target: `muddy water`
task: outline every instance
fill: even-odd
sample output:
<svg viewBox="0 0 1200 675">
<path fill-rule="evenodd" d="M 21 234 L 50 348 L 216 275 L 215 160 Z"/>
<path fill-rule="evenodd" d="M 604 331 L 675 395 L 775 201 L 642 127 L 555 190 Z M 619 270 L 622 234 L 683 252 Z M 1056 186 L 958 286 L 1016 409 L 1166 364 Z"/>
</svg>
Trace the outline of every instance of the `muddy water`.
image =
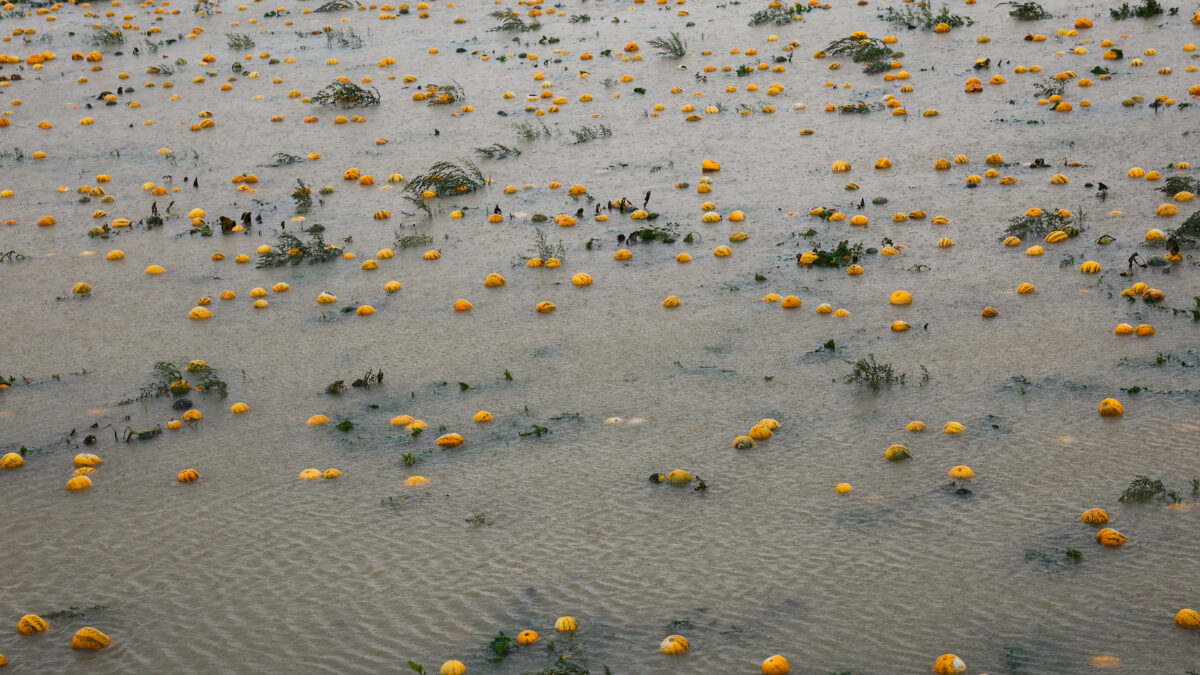
<svg viewBox="0 0 1200 675">
<path fill-rule="evenodd" d="M 0 247 L 29 257 L 1 267 L 0 374 L 19 378 L 0 398 L 3 449 L 28 448 L 25 468 L 0 474 L 4 621 L 79 607 L 44 637 L 0 636 L 13 672 L 264 671 L 382 672 L 458 658 L 473 672 L 528 673 L 553 664 L 540 645 L 488 664 L 486 642 L 530 627 L 555 642 L 553 619 L 568 613 L 580 621 L 575 643 L 594 672 L 755 672 L 762 659 L 779 652 L 800 672 L 922 673 L 944 651 L 959 654 L 974 672 L 1092 673 L 1094 655 L 1119 656 L 1125 673 L 1182 673 L 1200 663 L 1196 636 L 1171 624 L 1177 609 L 1198 605 L 1195 534 L 1200 508 L 1118 504 L 1117 498 L 1137 473 L 1161 478 L 1187 500 L 1199 469 L 1195 372 L 1197 323 L 1118 296 L 1135 279 L 1164 290 L 1170 307 L 1189 307 L 1200 290 L 1192 262 L 1119 276 L 1147 229 L 1182 223 L 1152 214 L 1168 197 L 1125 171 L 1199 161 L 1188 139 L 1200 129 L 1193 109 L 1122 108 L 1127 96 L 1187 98 L 1196 28 L 1180 17 L 1112 22 L 1103 6 L 1084 8 L 1097 27 L 1063 38 L 1079 9 L 1047 2 L 1057 19 L 1018 24 L 1002 8 L 955 5 L 977 23 L 942 35 L 894 27 L 874 17 L 887 4 L 840 5 L 788 26 L 746 26 L 757 5 L 566 3 L 589 23 L 554 17 L 513 44 L 480 2 L 377 21 L 378 10 L 302 15 L 305 2 L 272 19 L 259 4 L 210 17 L 165 16 L 155 41 L 202 26 L 204 33 L 138 56 L 105 54 L 101 72 L 69 59 L 93 31 L 81 8 L 0 20 L 0 28 L 37 27 L 31 42 L 0 42 L 0 53 L 53 50 L 59 57 L 1 90 L 11 126 L 0 128 L 0 187 L 16 194 L 0 201 Z M 204 359 L 229 383 L 228 399 L 191 395 L 205 419 L 145 442 L 115 442 L 108 427 L 150 429 L 179 414 L 165 398 L 119 406 L 150 380 L 154 361 Z M 480 193 L 433 201 L 434 218 L 407 214 L 401 183 L 383 190 L 388 173 L 416 174 L 495 142 L 520 148 L 520 158 L 479 162 L 492 184 Z M 650 209 L 699 241 L 638 244 L 626 264 L 611 259 L 629 217 L 592 222 L 593 204 L 546 185 L 582 183 L 601 202 L 651 193 Z M 855 29 L 897 35 L 914 91 L 810 54 Z M 265 270 L 232 259 L 274 240 L 282 220 L 290 232 L 317 222 L 358 259 Z M 1032 206 L 1086 212 L 1085 233 L 1035 259 L 997 243 L 1008 221 Z M 334 112 L 287 98 L 293 88 L 309 96 L 338 76 L 372 77 L 383 99 L 362 124 L 333 125 Z M 910 248 L 895 258 L 866 255 L 863 276 L 797 267 L 794 254 L 844 239 L 877 248 L 885 237 Z M 1116 74 L 1086 91 L 1068 83 L 1065 100 L 1093 102 L 1064 116 L 1037 105 L 1033 84 L 1065 69 L 1085 73 L 1103 63 Z M 263 222 L 241 235 L 190 236 L 186 212 L 198 206 L 215 215 L 261 214 Z M 845 382 L 851 362 L 870 354 L 908 377 L 878 392 Z M 165 227 L 90 240 L 86 228 L 119 217 L 141 219 L 175 201 Z M 470 115 L 411 101 L 417 85 L 455 81 L 466 90 Z M 88 449 L 104 457 L 90 492 L 63 491 L 74 454 Z M 524 267 L 537 227 L 568 249 L 561 269 Z M 1103 550 L 1077 514 L 1099 505 L 1130 543 Z M 1003 154 L 1018 185 L 964 187 L 991 152 Z M 407 222 L 434 241 L 360 269 Z M 92 624 L 115 637 L 110 649 L 80 657 L 65 647 L 71 631 Z M 783 73 L 724 74 L 719 68 L 773 59 L 791 39 L 801 42 Z M 826 103 L 879 102 L 891 92 L 910 113 L 825 114 Z M 290 195 L 297 181 L 336 188 L 299 223 Z M 729 443 L 764 416 L 781 421 L 775 437 L 746 452 Z M 645 477 L 680 467 L 704 478 L 707 491 L 651 485 Z M 657 57 L 646 41 L 678 30 L 694 53 L 679 61 Z M 328 397 L 325 385 L 382 367 L 384 385 Z M 363 49 L 328 48 L 324 37 L 296 35 L 328 25 L 358 31 Z M 545 82 L 571 102 L 540 118 L 523 109 Z M 857 213 L 862 198 L 868 229 L 808 217 L 816 205 Z M 102 172 L 115 203 L 79 203 L 76 189 Z M 204 323 L 185 318 L 197 297 L 235 290 Z M 1099 59 L 1109 38 L 1130 57 L 1154 47 L 1141 69 Z M 659 655 L 658 641 L 674 632 L 692 640 L 685 658 Z M 528 220 L 582 208 L 589 215 L 572 229 Z M 970 497 L 953 496 L 947 469 L 971 465 Z M 703 157 L 722 162 L 710 195 L 696 194 Z M 1009 81 L 968 97 L 963 80 L 999 72 Z M 255 310 L 248 291 L 283 281 L 292 287 Z M 252 33 L 254 60 L 225 46 L 224 32 Z M 262 76 L 218 91 L 236 60 Z M 429 422 L 419 438 L 387 424 L 398 413 Z M 1152 338 L 1113 336 L 1118 322 L 1154 324 Z M 338 481 L 298 482 L 305 467 L 340 468 Z M 1124 418 L 1101 419 L 1095 408 L 1108 395 L 1125 402 Z M 570 130 L 602 124 L 613 135 L 576 145 Z M 550 138 L 521 140 L 512 124 L 545 122 Z M 355 424 L 349 432 L 304 424 L 316 412 Z M 738 229 L 751 235 L 723 260 L 710 252 Z M 691 124 L 678 109 L 688 103 L 725 109 Z M 701 202 L 747 221 L 703 224 Z M 893 465 L 881 456 L 889 444 L 906 443 L 915 458 Z M 794 312 L 759 300 L 768 291 L 803 299 Z M 143 74 L 148 64 L 186 59 L 174 77 Z M 467 437 L 458 450 L 435 449 L 441 428 Z M 919 210 L 951 220 L 892 222 L 892 213 Z M 632 40 L 642 44 L 641 62 L 608 55 Z M 232 176 L 256 172 L 258 193 L 237 192 Z M 352 166 L 378 179 L 370 188 L 340 178 Z M 156 25 L 151 8 L 123 7 L 140 26 Z M 267 168 L 276 152 L 321 159 Z M 934 160 L 962 153 L 970 163 L 934 172 Z M 562 63 L 524 65 L 514 55 L 529 50 Z M 886 302 L 897 287 L 917 298 L 908 308 Z M 140 188 L 147 181 L 181 190 L 155 198 Z M 112 108 L 95 96 L 133 84 Z M 194 466 L 201 481 L 182 486 L 172 476 Z M 1005 65 L 975 74 L 969 66 L 984 56 Z M 814 313 L 821 302 L 851 312 L 844 318 Z M 1031 170 L 1032 158 L 1082 167 Z M 483 288 L 487 272 L 505 274 L 506 287 Z M 95 287 L 89 298 L 70 298 L 76 280 Z M 1105 266 L 1095 277 L 1076 271 L 1089 258 Z M 189 132 L 206 109 L 217 127 Z M 968 428 L 956 437 L 938 431 L 950 419 Z M 432 481 L 421 490 L 401 486 L 416 473 Z M 584 289 L 569 283 L 582 270 L 597 281 Z M 849 175 L 829 171 L 835 159 L 854 163 Z M 476 305 L 469 314 L 450 311 L 458 297 Z M 1042 65 L 1040 74 L 1013 74 L 1013 65 Z M 487 225 L 494 204 L 513 217 Z M 486 426 L 470 421 L 478 409 L 495 414 Z M 371 318 L 339 311 L 371 303 Z M 1096 199 L 1094 180 L 1110 185 L 1107 201 Z M 544 299 L 559 307 L 547 316 L 532 311 Z M 247 401 L 250 414 L 230 415 L 231 402 Z"/>
</svg>

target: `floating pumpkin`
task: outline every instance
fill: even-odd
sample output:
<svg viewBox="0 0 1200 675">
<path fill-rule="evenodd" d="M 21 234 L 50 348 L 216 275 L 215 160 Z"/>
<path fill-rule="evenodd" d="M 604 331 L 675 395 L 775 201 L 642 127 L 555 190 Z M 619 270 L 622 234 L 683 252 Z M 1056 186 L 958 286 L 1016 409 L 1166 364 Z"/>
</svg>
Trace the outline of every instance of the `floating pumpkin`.
<svg viewBox="0 0 1200 675">
<path fill-rule="evenodd" d="M 862 266 L 857 264 L 853 264 L 848 266 L 846 271 L 847 275 L 852 276 L 857 276 L 863 274 L 864 270 Z"/>
<path fill-rule="evenodd" d="M 440 259 L 441 255 L 439 251 L 432 249 L 425 252 L 422 256 L 424 260 L 435 260 Z"/>
<path fill-rule="evenodd" d="M 943 432 L 947 434 L 959 434 L 965 432 L 965 426 L 957 421 L 949 421 L 943 427 Z"/>
<path fill-rule="evenodd" d="M 852 485 L 846 482 L 842 482 L 835 486 L 835 492 L 839 494 L 846 494 L 850 493 L 853 489 Z"/>
<path fill-rule="evenodd" d="M 691 483 L 694 479 L 694 476 L 685 470 L 677 469 L 668 473 L 665 479 L 667 483 L 679 485 Z"/>
<path fill-rule="evenodd" d="M 918 432 L 923 431 L 926 427 L 925 423 L 918 420 L 916 420 L 911 422 L 906 425 L 906 430 L 912 432 Z"/>
<path fill-rule="evenodd" d="M 407 487 L 418 487 L 426 485 L 430 482 L 428 478 L 421 476 L 411 476 L 404 481 L 403 485 Z"/>
<path fill-rule="evenodd" d="M 468 301 L 464 299 L 458 299 L 453 303 L 453 307 L 454 311 L 459 312 L 464 312 L 469 311 L 473 309 L 473 305 Z"/>
<path fill-rule="evenodd" d="M 334 479 L 338 478 L 342 475 L 341 471 L 335 468 L 329 468 L 323 472 L 321 477 L 324 479 Z"/>
<path fill-rule="evenodd" d="M 83 491 L 89 489 L 92 485 L 91 479 L 85 475 L 78 475 L 68 480 L 66 484 L 66 489 L 69 491 Z"/>
<path fill-rule="evenodd" d="M 532 630 L 524 630 L 519 633 L 516 640 L 519 645 L 526 646 L 531 645 L 537 642 L 539 638 L 539 634 Z"/>
<path fill-rule="evenodd" d="M 894 332 L 902 332 L 910 330 L 910 325 L 906 322 L 901 320 L 897 320 L 892 323 L 890 328 Z"/>
<path fill-rule="evenodd" d="M 912 457 L 911 450 L 902 445 L 894 444 L 888 447 L 885 451 L 885 458 L 890 461 L 901 461 Z"/>
<path fill-rule="evenodd" d="M 1043 255 L 1044 250 L 1040 245 L 1035 245 L 1028 248 L 1025 253 L 1028 256 L 1033 257 L 1037 257 Z"/>
<path fill-rule="evenodd" d="M 178 482 L 185 483 L 193 482 L 198 480 L 199 476 L 198 472 L 194 469 L 186 469 L 178 473 L 177 478 Z"/>
<path fill-rule="evenodd" d="M 1087 509 L 1080 517 L 1080 520 L 1086 524 L 1097 525 L 1108 523 L 1110 519 L 1109 514 L 1102 509 L 1098 508 Z"/>
<path fill-rule="evenodd" d="M 788 295 L 781 300 L 781 307 L 785 309 L 793 309 L 802 306 L 802 302 L 801 299 L 793 295 Z"/>
<path fill-rule="evenodd" d="M 690 643 L 686 638 L 680 635 L 670 635 L 663 640 L 660 644 L 660 650 L 664 653 L 670 655 L 679 655 L 684 653 L 690 649 Z"/>
<path fill-rule="evenodd" d="M 1174 620 L 1180 627 L 1196 629 L 1200 628 L 1200 614 L 1194 610 L 1190 609 L 1182 609 L 1174 616 Z"/>
<path fill-rule="evenodd" d="M 467 672 L 465 666 L 462 662 L 455 660 L 450 660 L 443 663 L 439 671 L 439 675 L 463 675 Z"/>
<path fill-rule="evenodd" d="M 621 261 L 628 260 L 632 259 L 633 255 L 628 249 L 620 249 L 614 253 L 614 259 Z"/>
<path fill-rule="evenodd" d="M 1031 294 L 1036 292 L 1036 287 L 1030 283 L 1026 282 L 1020 284 L 1017 288 L 1017 294 Z"/>
<path fill-rule="evenodd" d="M 749 449 L 756 446 L 756 442 L 748 436 L 737 436 L 734 440 L 732 445 L 736 449 Z"/>
<path fill-rule="evenodd" d="M 1118 547 L 1122 545 L 1127 541 L 1126 537 L 1114 529 L 1110 528 L 1105 528 L 1096 533 L 1095 537 L 1099 543 L 1107 547 Z"/>
<path fill-rule="evenodd" d="M 819 314 L 829 314 L 833 313 L 834 309 L 829 303 L 823 303 L 817 307 L 815 311 Z M 778 298 L 778 296 L 775 297 Z"/>
<path fill-rule="evenodd" d="M 326 424 L 329 422 L 329 418 L 322 414 L 317 414 L 310 417 L 307 421 L 307 425 L 312 426 L 317 426 Z"/>
<path fill-rule="evenodd" d="M 949 476 L 957 480 L 964 480 L 972 478 L 975 476 L 975 472 L 968 466 L 964 465 L 959 465 L 951 468 L 948 472 Z"/>
<path fill-rule="evenodd" d="M 17 627 L 18 632 L 24 635 L 30 635 L 49 630 L 50 624 L 44 619 L 37 615 L 29 614 L 21 617 L 18 622 Z"/>
<path fill-rule="evenodd" d="M 1106 398 L 1100 403 L 1099 410 L 1100 415 L 1108 417 L 1119 416 L 1123 414 L 1124 410 L 1123 406 L 1118 400 L 1111 398 Z"/>
<path fill-rule="evenodd" d="M 1 457 L 0 458 L 0 468 L 6 469 L 8 470 L 20 468 L 24 465 L 24 458 L 19 454 L 15 452 L 10 452 Z"/>
<path fill-rule="evenodd" d="M 473 416 L 473 421 L 477 423 L 484 423 L 492 421 L 493 417 L 491 413 L 487 411 L 479 411 Z"/>
<path fill-rule="evenodd" d="M 554 625 L 556 631 L 563 632 L 572 632 L 576 630 L 578 626 L 577 621 L 572 617 L 568 616 L 558 617 Z"/>
<path fill-rule="evenodd" d="M 894 305 L 907 305 L 911 304 L 913 299 L 910 293 L 904 290 L 895 290 L 890 297 L 889 302 Z"/>
<path fill-rule="evenodd" d="M 666 308 L 672 308 L 680 306 L 681 302 L 677 296 L 671 295 L 673 296 L 669 296 L 662 301 L 662 306 Z"/>
<path fill-rule="evenodd" d="M 1139 336 L 1148 336 L 1155 335 L 1156 331 L 1151 325 L 1147 324 L 1139 324 L 1135 329 L 1135 333 Z"/>
<path fill-rule="evenodd" d="M 936 659 L 932 668 L 937 675 L 957 675 L 966 672 L 967 666 L 963 660 L 954 654 L 943 654 Z"/>
<path fill-rule="evenodd" d="M 439 437 L 434 443 L 440 447 L 452 448 L 460 446 L 464 440 L 460 434 L 454 433 L 448 433 Z"/>
<path fill-rule="evenodd" d="M 761 672 L 765 675 L 787 675 L 790 671 L 790 663 L 781 655 L 773 655 L 762 662 L 761 667 Z"/>
<path fill-rule="evenodd" d="M 982 310 L 981 314 L 983 318 L 996 318 L 998 315 L 998 311 L 991 307 L 986 307 Z"/>
<path fill-rule="evenodd" d="M 707 172 L 717 172 L 721 170 L 721 167 L 719 163 L 711 159 L 703 159 L 701 165 L 702 171 Z"/>
</svg>

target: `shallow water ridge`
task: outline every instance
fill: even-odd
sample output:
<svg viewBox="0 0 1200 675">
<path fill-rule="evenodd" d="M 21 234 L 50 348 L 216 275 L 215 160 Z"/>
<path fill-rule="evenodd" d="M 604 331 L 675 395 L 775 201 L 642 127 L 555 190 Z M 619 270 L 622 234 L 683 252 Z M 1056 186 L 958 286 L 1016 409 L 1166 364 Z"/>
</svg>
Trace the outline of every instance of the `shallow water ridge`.
<svg viewBox="0 0 1200 675">
<path fill-rule="evenodd" d="M 1042 3 L 1050 19 L 1016 20 L 1009 5 L 949 3 L 942 33 L 911 3 L 872 1 L 775 10 L 780 22 L 752 23 L 769 3 L 583 0 L 418 5 L 147 3 L 0 4 L 0 119 L 0 444 L 24 465 L 0 471 L 0 651 L 12 672 L 409 672 L 410 659 L 432 674 L 453 659 L 475 673 L 755 673 L 776 653 L 803 675 L 926 673 L 941 654 L 957 654 L 970 673 L 1200 672 L 1200 634 L 1171 620 L 1183 608 L 1199 609 L 1200 349 L 1197 188 L 1200 6 L 1166 3 L 1160 16 L 1119 18 L 1120 4 Z M 831 45 L 858 30 L 890 65 L 880 73 Z M 72 650 L 71 635 L 89 625 L 113 638 L 99 651 Z M 88 490 L 67 491 L 81 452 L 99 456 Z M 378 95 L 378 106 L 320 106 L 321 92 Z M 1138 475 L 1163 482 L 1146 501 L 1118 501 Z M 492 639 L 528 630 L 541 639 L 498 656 Z M 47 618 L 49 632 L 25 636 L 12 629 L 26 613 Z M 733 444 L 762 420 L 779 422 L 770 437 Z M 647 479 L 679 468 L 693 475 L 684 485 Z M 687 637 L 686 654 L 661 653 L 668 635 Z M 1100 527 L 1119 529 L 1125 545 L 1101 546 Z M 1091 507 L 1110 514 L 1107 526 L 1080 522 Z M 1178 237 L 1178 261 L 1149 229 Z M 1118 399 L 1124 414 L 1100 416 L 1105 398 Z M 578 620 L 574 634 L 553 629 L 562 615 Z M 309 467 L 340 477 L 299 480 Z M 900 443 L 912 458 L 884 459 Z"/>
</svg>

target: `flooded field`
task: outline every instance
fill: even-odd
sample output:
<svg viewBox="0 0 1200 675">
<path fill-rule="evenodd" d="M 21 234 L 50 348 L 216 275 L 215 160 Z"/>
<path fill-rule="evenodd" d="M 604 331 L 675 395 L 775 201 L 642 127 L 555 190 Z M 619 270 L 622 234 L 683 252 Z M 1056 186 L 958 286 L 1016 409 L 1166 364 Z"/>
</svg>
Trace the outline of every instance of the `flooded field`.
<svg viewBox="0 0 1200 675">
<path fill-rule="evenodd" d="M 1 655 L 11 672 L 415 672 L 524 674 L 763 673 L 829 673 L 1194 673 L 1200 669 L 1200 584 L 1200 282 L 1198 277 L 1200 162 L 1200 5 L 916 3 L 870 0 L 827 5 L 665 0 L 398 4 L 158 2 L 0 5 L 0 456 Z M 1103 509 L 1110 522 L 1081 522 L 1086 510 Z M 104 636 L 70 646 L 84 626 Z M 506 644 L 532 629 L 536 642 Z"/>
</svg>

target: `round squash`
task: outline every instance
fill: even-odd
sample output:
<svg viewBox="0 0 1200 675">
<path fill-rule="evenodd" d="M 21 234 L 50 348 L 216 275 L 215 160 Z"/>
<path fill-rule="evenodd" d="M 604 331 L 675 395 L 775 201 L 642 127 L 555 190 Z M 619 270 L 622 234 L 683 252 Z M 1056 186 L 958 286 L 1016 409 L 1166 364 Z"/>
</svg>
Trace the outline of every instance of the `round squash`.
<svg viewBox="0 0 1200 675">
<path fill-rule="evenodd" d="M 688 484 L 694 479 L 694 476 L 685 470 L 677 469 L 668 473 L 666 477 L 666 482 L 677 485 Z"/>
<path fill-rule="evenodd" d="M 936 659 L 932 668 L 937 675 L 957 675 L 966 672 L 967 668 L 962 659 L 953 654 L 944 654 Z"/>
<path fill-rule="evenodd" d="M 943 432 L 947 434 L 959 434 L 965 432 L 965 426 L 958 422 L 954 421 L 949 421 L 943 427 Z"/>
<path fill-rule="evenodd" d="M 454 433 L 447 433 L 438 438 L 434 443 L 440 447 L 449 448 L 460 446 L 464 440 L 460 434 Z"/>
<path fill-rule="evenodd" d="M 468 671 L 462 662 L 455 660 L 449 660 L 443 663 L 439 671 L 439 675 L 463 675 Z"/>
<path fill-rule="evenodd" d="M 885 456 L 888 461 L 901 461 L 912 457 L 912 455 L 909 449 L 902 445 L 895 444 L 888 447 L 885 451 Z"/>
<path fill-rule="evenodd" d="M 573 285 L 580 286 L 587 286 L 593 284 L 593 279 L 588 273 L 580 272 L 572 276 L 571 281 Z"/>
<path fill-rule="evenodd" d="M 958 465 L 949 470 L 948 475 L 957 480 L 966 480 L 974 477 L 975 473 L 969 466 L 963 465 Z"/>
<path fill-rule="evenodd" d="M 925 423 L 919 420 L 915 420 L 906 425 L 906 430 L 912 432 L 918 432 L 923 431 L 926 427 Z"/>
<path fill-rule="evenodd" d="M 341 471 L 335 468 L 330 468 L 325 470 L 322 474 L 322 479 L 335 479 L 341 477 L 342 473 Z"/>
<path fill-rule="evenodd" d="M 539 638 L 539 634 L 532 630 L 524 630 L 518 634 L 516 640 L 519 645 L 526 646 L 531 645 L 537 642 Z"/>
<path fill-rule="evenodd" d="M 772 430 L 764 425 L 758 424 L 751 427 L 748 434 L 753 440 L 766 440 L 772 437 Z"/>
<path fill-rule="evenodd" d="M 664 653 L 670 655 L 678 655 L 687 652 L 690 647 L 689 641 L 684 637 L 680 635 L 670 635 L 663 640 L 660 644 L 660 650 Z"/>
<path fill-rule="evenodd" d="M 83 627 L 76 632 L 71 641 L 71 648 L 78 650 L 100 650 L 110 645 L 112 641 L 109 636 L 95 628 L 91 627 Z"/>
<path fill-rule="evenodd" d="M 765 675 L 787 675 L 790 671 L 790 663 L 781 655 L 773 655 L 765 660 L 761 665 L 761 672 Z"/>
<path fill-rule="evenodd" d="M 15 452 L 9 452 L 0 459 L 0 468 L 7 469 L 14 469 L 22 467 L 24 464 L 24 458 L 19 454 Z"/>
<path fill-rule="evenodd" d="M 44 619 L 37 615 L 29 614 L 21 617 L 18 622 L 17 627 L 18 632 L 24 635 L 30 635 L 41 632 L 45 632 L 50 628 L 50 624 Z"/>
<path fill-rule="evenodd" d="M 1111 528 L 1105 528 L 1096 533 L 1096 540 L 1101 544 L 1107 547 L 1118 547 L 1122 545 L 1126 542 L 1127 538 L 1116 530 Z"/>
<path fill-rule="evenodd" d="M 577 630 L 578 625 L 576 620 L 570 616 L 563 616 L 556 619 L 554 626 L 556 631 L 563 632 L 572 632 Z"/>
<path fill-rule="evenodd" d="M 770 418 L 765 418 L 761 420 L 757 424 L 763 426 L 772 431 L 778 430 L 781 425 L 777 420 Z"/>
<path fill-rule="evenodd" d="M 199 477 L 198 472 L 194 469 L 185 469 L 178 474 L 177 477 L 178 482 L 187 483 L 196 481 Z"/>
<path fill-rule="evenodd" d="M 315 468 L 307 468 L 299 473 L 298 478 L 301 480 L 315 480 L 321 478 L 321 472 Z"/>
<path fill-rule="evenodd" d="M 1097 525 L 1108 523 L 1110 519 L 1109 514 L 1102 509 L 1098 508 L 1087 509 L 1080 517 L 1080 520 L 1086 524 Z"/>
<path fill-rule="evenodd" d="M 481 410 L 474 415 L 473 421 L 477 423 L 485 423 L 493 420 L 493 416 L 490 412 Z"/>
<path fill-rule="evenodd" d="M 1200 629 L 1200 614 L 1194 610 L 1190 609 L 1182 609 L 1174 616 L 1174 621 L 1180 626 L 1185 628 Z"/>
<path fill-rule="evenodd" d="M 734 440 L 732 445 L 736 449 L 749 449 L 756 446 L 756 442 L 749 436 L 737 436 Z"/>
<path fill-rule="evenodd" d="M 852 484 L 846 482 L 842 482 L 835 486 L 835 491 L 839 494 L 847 494 L 853 490 Z"/>
<path fill-rule="evenodd" d="M 1123 406 L 1120 402 L 1112 398 L 1106 398 L 1100 403 L 1099 410 L 1099 415 L 1109 417 L 1122 415 L 1124 411 Z"/>
<path fill-rule="evenodd" d="M 92 485 L 91 479 L 85 475 L 78 475 L 68 480 L 66 484 L 67 491 L 83 491 L 89 489 Z"/>
</svg>

